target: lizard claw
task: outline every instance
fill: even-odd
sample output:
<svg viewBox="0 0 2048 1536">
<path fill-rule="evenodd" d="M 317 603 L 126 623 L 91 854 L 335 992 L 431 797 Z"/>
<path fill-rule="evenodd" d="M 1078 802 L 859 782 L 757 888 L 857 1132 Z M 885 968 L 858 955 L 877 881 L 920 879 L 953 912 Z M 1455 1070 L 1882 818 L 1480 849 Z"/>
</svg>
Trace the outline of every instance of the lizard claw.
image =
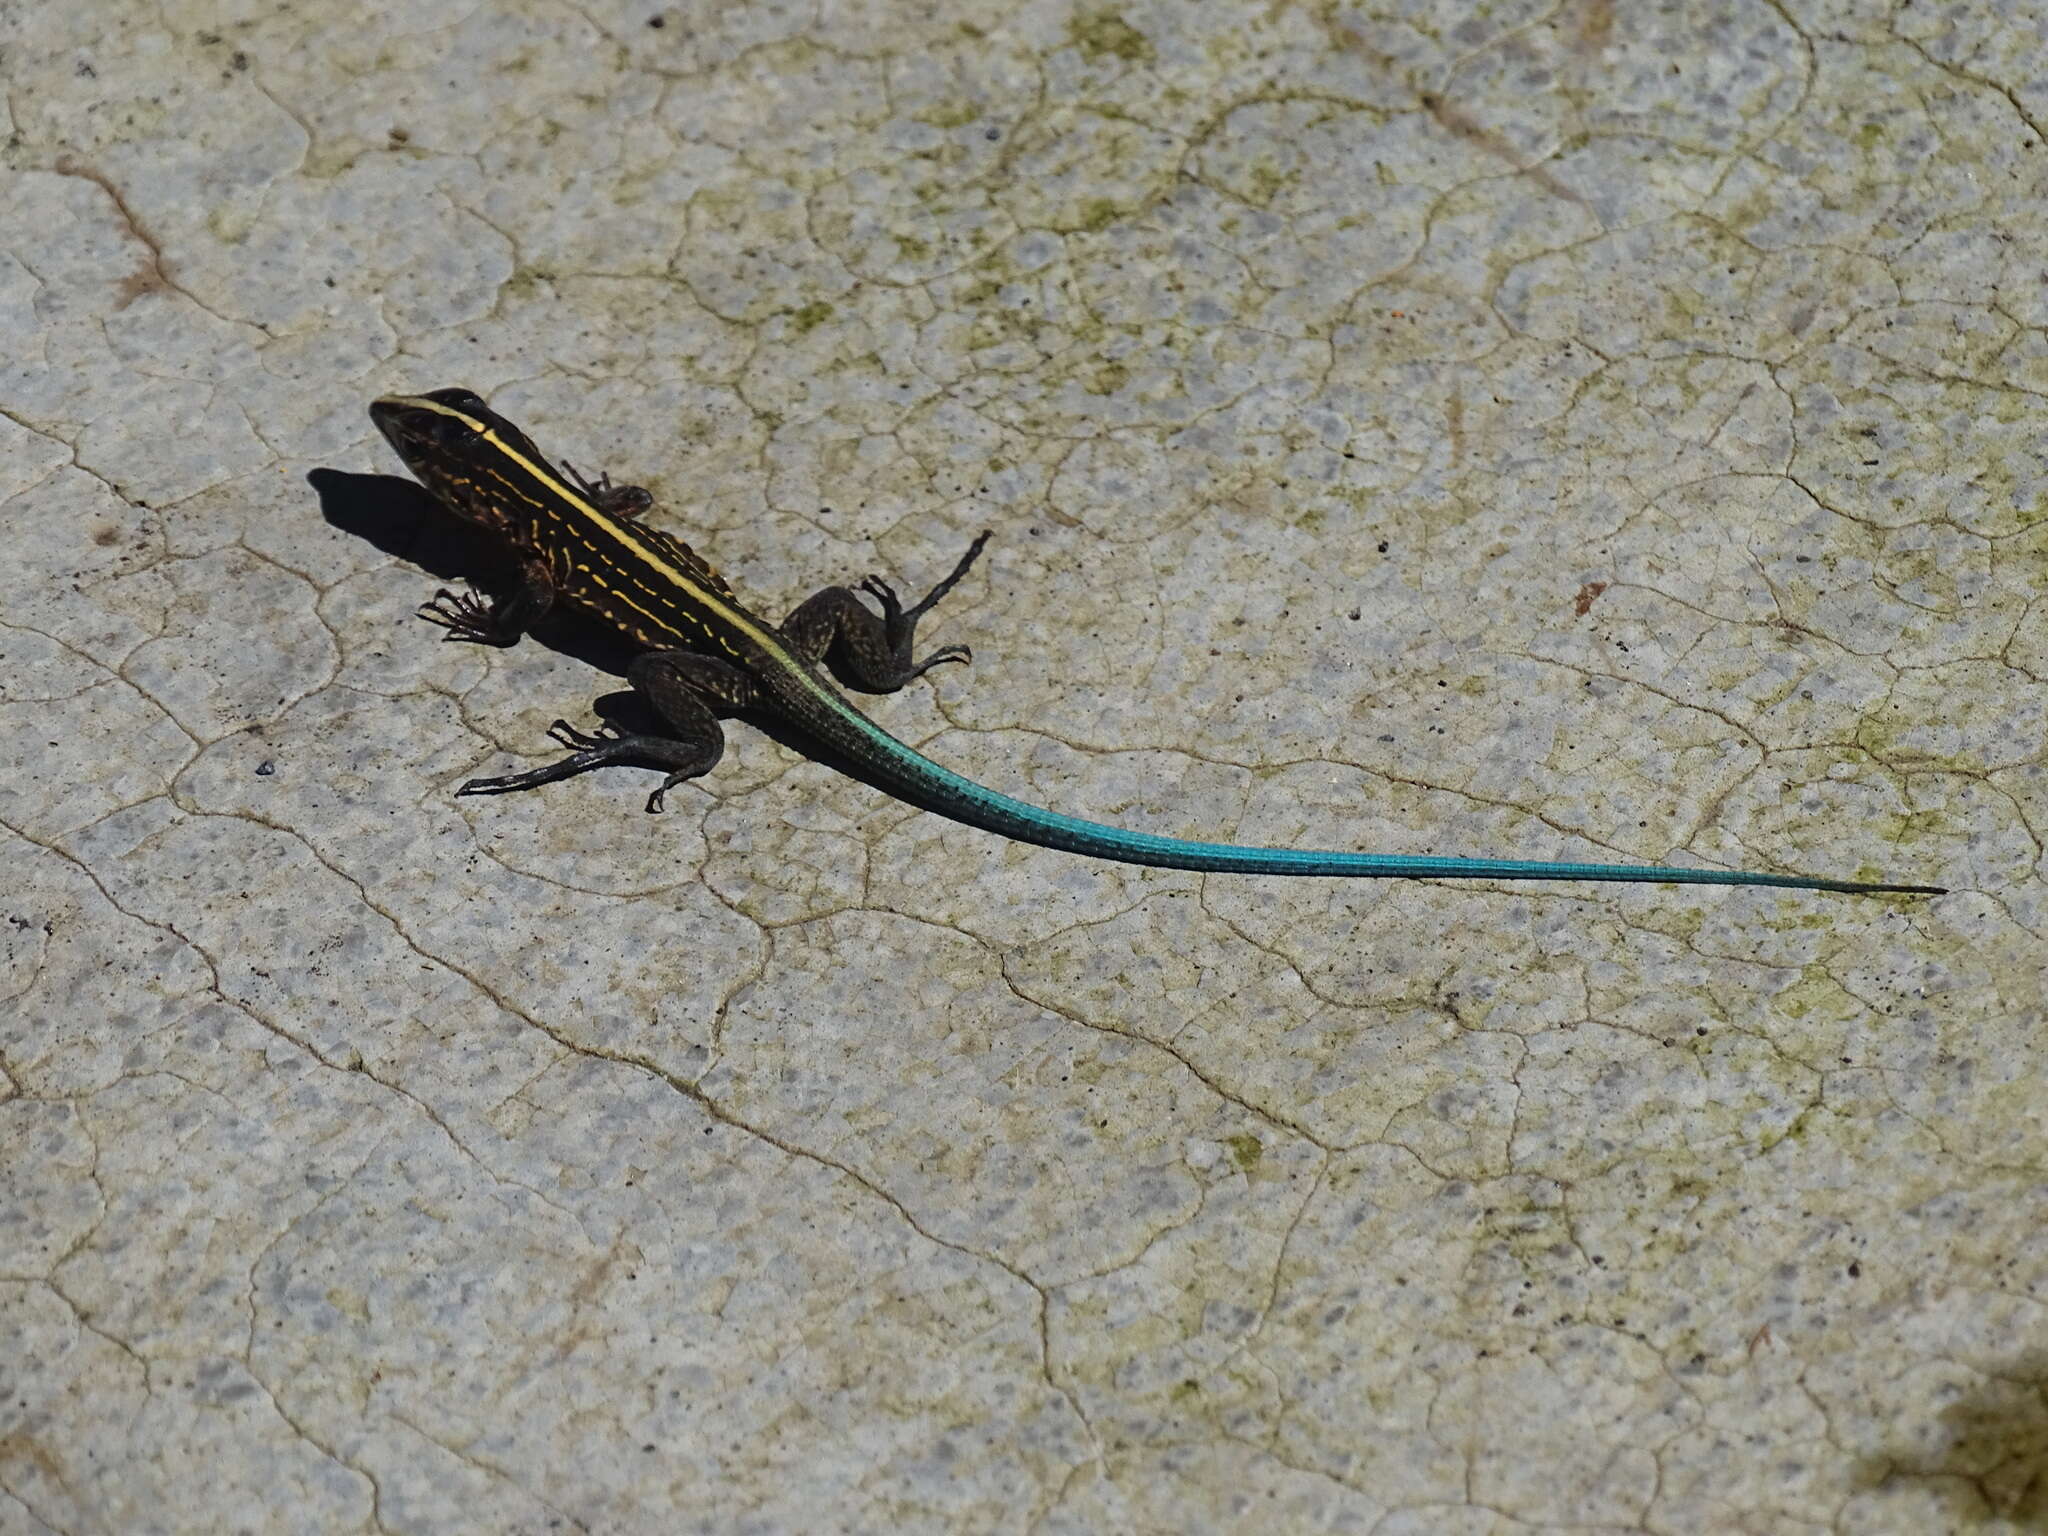
<svg viewBox="0 0 2048 1536">
<path fill-rule="evenodd" d="M 436 591 L 432 599 L 417 610 L 417 616 L 446 630 L 445 640 L 505 645 L 493 620 L 491 609 L 474 591 L 458 593 L 442 587 Z"/>
<path fill-rule="evenodd" d="M 920 675 L 945 662 L 971 663 L 972 657 L 971 648 L 966 644 L 948 646 L 931 654 L 915 667 L 912 676 Z"/>
<path fill-rule="evenodd" d="M 902 606 L 891 584 L 879 575 L 870 574 L 859 583 L 859 588 L 876 598 L 882 606 L 885 619 L 893 624 L 901 616 Z"/>
<path fill-rule="evenodd" d="M 600 726 L 596 734 L 585 733 L 569 725 L 565 720 L 557 719 L 551 724 L 548 735 L 559 744 L 577 751 L 591 750 L 617 739 L 617 733 L 607 726 Z"/>
</svg>

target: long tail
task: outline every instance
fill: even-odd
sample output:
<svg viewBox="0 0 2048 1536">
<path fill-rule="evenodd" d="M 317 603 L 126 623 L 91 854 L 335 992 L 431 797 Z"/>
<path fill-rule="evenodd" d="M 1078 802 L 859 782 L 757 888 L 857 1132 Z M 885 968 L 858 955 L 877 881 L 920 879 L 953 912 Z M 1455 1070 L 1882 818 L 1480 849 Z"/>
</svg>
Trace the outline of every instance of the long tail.
<svg viewBox="0 0 2048 1536">
<path fill-rule="evenodd" d="M 1764 887 L 1854 893 L 1946 894 L 1945 888 L 1926 885 L 1865 882 L 1709 868 L 1350 853 L 1188 841 L 1129 830 L 1068 816 L 1008 797 L 939 765 L 886 732 L 836 693 L 826 708 L 818 694 L 802 701 L 793 712 L 824 744 L 836 749 L 885 792 L 956 821 L 1024 842 L 1122 862 L 1199 871 L 1365 878 L 1464 878 L 1669 883 Z"/>
</svg>

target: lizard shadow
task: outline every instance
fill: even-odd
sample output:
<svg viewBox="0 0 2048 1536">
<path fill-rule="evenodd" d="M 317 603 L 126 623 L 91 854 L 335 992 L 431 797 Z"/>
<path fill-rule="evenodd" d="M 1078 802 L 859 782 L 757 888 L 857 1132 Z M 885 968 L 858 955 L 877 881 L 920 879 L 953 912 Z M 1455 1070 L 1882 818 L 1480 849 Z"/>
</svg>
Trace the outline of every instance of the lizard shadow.
<svg viewBox="0 0 2048 1536">
<path fill-rule="evenodd" d="M 473 581 L 488 595 L 503 590 L 511 571 L 502 546 L 489 532 L 446 511 L 433 496 L 409 478 L 317 468 L 306 475 L 326 521 L 337 530 L 352 535 L 442 581 Z M 561 604 L 532 626 L 526 638 L 622 680 L 628 664 L 642 649 L 605 625 Z M 899 786 L 884 786 L 867 770 L 788 722 L 762 711 L 721 712 L 721 718 L 738 719 L 798 754 L 902 801 L 922 803 Z M 565 697 L 562 714 L 570 720 L 586 707 L 623 734 L 670 734 L 643 695 L 622 687 L 584 705 Z M 424 622 L 425 643 L 439 643 Z"/>
<path fill-rule="evenodd" d="M 445 582 L 471 581 L 492 597 L 509 587 L 512 568 L 501 543 L 487 531 L 452 514 L 415 482 L 394 476 L 354 473 L 322 468 L 306 475 L 326 521 L 337 530 L 355 536 Z M 638 649 L 609 629 L 562 604 L 533 624 L 529 636 L 543 645 L 620 678 Z"/>
</svg>

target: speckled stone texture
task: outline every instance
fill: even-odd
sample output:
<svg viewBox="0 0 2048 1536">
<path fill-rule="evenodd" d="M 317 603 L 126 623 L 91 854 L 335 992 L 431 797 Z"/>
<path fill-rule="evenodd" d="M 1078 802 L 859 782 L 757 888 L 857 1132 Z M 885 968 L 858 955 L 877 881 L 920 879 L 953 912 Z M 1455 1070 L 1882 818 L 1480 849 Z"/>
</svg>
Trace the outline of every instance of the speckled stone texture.
<svg viewBox="0 0 2048 1536">
<path fill-rule="evenodd" d="M 2024 1532 L 2048 1526 L 2048 959 L 2048 54 L 2036 9 L 1819 0 L 1375 6 L 1246 3 L 142 4 L 0 2 L 0 1531 L 33 1533 L 1328 1532 Z M 454 799 L 463 778 L 533 764 L 619 680 L 575 645 L 450 646 L 412 610 L 471 566 L 368 425 L 373 394 L 471 385 L 561 456 L 632 481 L 766 613 L 872 569 L 920 590 L 985 526 L 991 550 L 928 630 L 975 657 L 872 706 L 885 726 L 1004 791 L 1157 832 L 1393 852 L 1706 862 L 1954 886 L 1932 902 L 1672 888 L 1258 880 L 1120 868 L 1011 844 L 893 803 L 741 725 L 717 773 L 643 816 L 649 774 L 615 770 L 506 799 Z"/>
</svg>

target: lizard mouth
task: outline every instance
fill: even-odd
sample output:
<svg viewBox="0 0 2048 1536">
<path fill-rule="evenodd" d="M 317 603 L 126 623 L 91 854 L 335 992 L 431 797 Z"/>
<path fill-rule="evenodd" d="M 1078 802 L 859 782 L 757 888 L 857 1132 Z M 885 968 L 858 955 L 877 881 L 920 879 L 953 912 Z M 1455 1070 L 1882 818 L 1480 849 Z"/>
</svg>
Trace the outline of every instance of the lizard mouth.
<svg viewBox="0 0 2048 1536">
<path fill-rule="evenodd" d="M 389 396 L 375 399 L 368 408 L 372 422 L 401 457 L 411 461 L 431 438 L 430 426 L 431 416 L 417 405 L 411 397 Z"/>
</svg>

